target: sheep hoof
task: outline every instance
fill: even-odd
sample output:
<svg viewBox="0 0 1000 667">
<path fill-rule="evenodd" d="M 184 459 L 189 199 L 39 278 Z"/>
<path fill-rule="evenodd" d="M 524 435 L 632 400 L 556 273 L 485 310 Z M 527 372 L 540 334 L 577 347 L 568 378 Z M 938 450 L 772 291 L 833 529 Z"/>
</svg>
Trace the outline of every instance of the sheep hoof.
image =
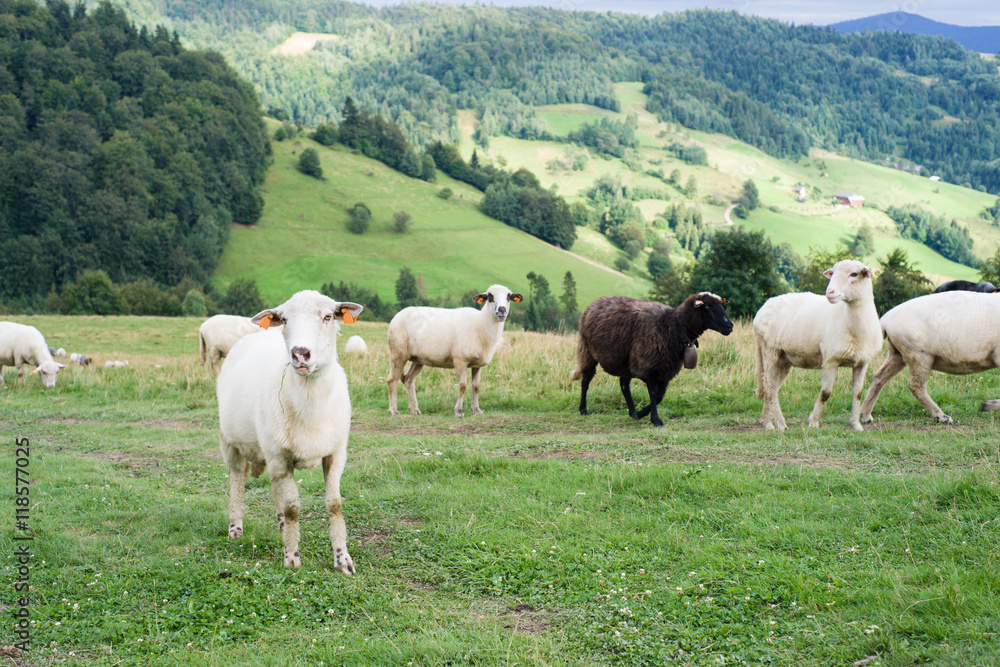
<svg viewBox="0 0 1000 667">
<path fill-rule="evenodd" d="M 229 539 L 238 539 L 242 538 L 243 534 L 243 529 L 242 525 L 230 524 L 228 534 Z"/>
<path fill-rule="evenodd" d="M 335 555 L 335 569 L 346 574 L 351 575 L 356 573 L 353 561 L 346 549 L 331 549 Z"/>
<path fill-rule="evenodd" d="M 473 409 L 473 414 L 484 414 L 484 411 L 481 409 L 477 407 L 478 408 Z"/>
<path fill-rule="evenodd" d="M 864 432 L 864 429 L 860 423 L 855 423 L 851 425 L 853 429 L 854 430 L 860 432 Z"/>
<path fill-rule="evenodd" d="M 285 567 L 293 567 L 297 568 L 301 567 L 301 560 L 300 555 L 298 550 L 295 550 L 290 556 L 286 553 L 284 560 Z"/>
<path fill-rule="evenodd" d="M 421 411 L 417 408 L 410 408 L 409 411 L 412 415 L 422 415 Z"/>
<path fill-rule="evenodd" d="M 389 409 L 389 411 L 390 415 L 397 416 L 400 414 L 398 410 L 399 409 Z"/>
<path fill-rule="evenodd" d="M 956 422 L 949 416 L 943 413 L 940 417 L 936 417 L 935 420 L 939 423 L 945 425 L 955 425 Z"/>
<path fill-rule="evenodd" d="M 866 417 L 863 416 L 860 420 L 860 424 L 865 425 L 870 425 L 874 423 L 873 419 L 870 415 Z"/>
</svg>

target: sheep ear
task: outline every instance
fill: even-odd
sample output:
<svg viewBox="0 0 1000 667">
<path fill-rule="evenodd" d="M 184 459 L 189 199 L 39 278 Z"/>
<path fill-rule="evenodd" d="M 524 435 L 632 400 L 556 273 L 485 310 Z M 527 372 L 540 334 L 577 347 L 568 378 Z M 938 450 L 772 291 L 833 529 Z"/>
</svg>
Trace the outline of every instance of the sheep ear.
<svg viewBox="0 0 1000 667">
<path fill-rule="evenodd" d="M 861 276 L 865 278 L 869 278 L 872 274 L 871 268 L 863 267 L 860 272 Z"/>
<path fill-rule="evenodd" d="M 518 303 L 522 302 L 523 298 L 524 297 L 520 294 L 516 293 L 512 293 L 510 296 L 510 300 L 516 303 Z"/>
<path fill-rule="evenodd" d="M 487 299 L 489 294 L 483 293 L 474 297 L 474 301 L 479 305 L 482 305 Z"/>
<path fill-rule="evenodd" d="M 725 305 L 728 304 L 728 299 L 723 297 L 720 297 L 721 304 Z"/>
<path fill-rule="evenodd" d="M 284 324 L 285 320 L 275 311 L 270 309 L 261 312 L 251 318 L 251 322 L 266 330 L 273 325 L 278 326 Z"/>
<path fill-rule="evenodd" d="M 829 279 L 833 277 L 833 272 L 831 268 L 830 270 L 824 271 L 823 276 Z"/>
<path fill-rule="evenodd" d="M 693 304 L 695 308 L 699 308 L 703 306 L 704 305 L 704 301 L 699 299 L 693 302 Z"/>
<path fill-rule="evenodd" d="M 343 321 L 347 324 L 355 323 L 363 309 L 363 306 L 352 302 L 342 302 L 336 307 L 337 315 L 342 317 Z"/>
</svg>

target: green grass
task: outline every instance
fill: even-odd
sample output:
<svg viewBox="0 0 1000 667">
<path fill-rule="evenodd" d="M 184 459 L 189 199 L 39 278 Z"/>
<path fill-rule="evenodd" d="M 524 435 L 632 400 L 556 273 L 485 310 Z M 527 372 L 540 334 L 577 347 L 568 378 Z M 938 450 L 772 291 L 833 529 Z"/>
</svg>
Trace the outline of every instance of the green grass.
<svg viewBox="0 0 1000 667">
<path fill-rule="evenodd" d="M 640 296 L 649 292 L 649 278 L 617 276 L 481 214 L 478 209 L 481 193 L 440 173 L 434 185 L 406 177 L 379 163 L 341 148 L 328 149 L 308 140 L 274 142 L 275 159 L 266 181 L 266 203 L 262 219 L 252 228 L 234 225 L 214 280 L 222 291 L 237 277 L 254 278 L 267 302 L 280 301 L 302 288 L 318 289 L 323 283 L 344 281 L 375 288 L 383 299 L 395 300 L 395 282 L 403 265 L 422 277 L 428 295 L 457 297 L 499 282 L 516 291 L 527 291 L 526 274 L 535 270 L 557 286 L 567 271 L 573 272 L 581 301 L 612 292 Z M 324 176 L 323 182 L 302 174 L 294 168 L 299 150 L 309 145 L 319 150 Z M 361 236 L 346 230 L 347 209 L 360 201 L 372 210 L 371 228 Z M 400 236 L 392 231 L 392 215 L 397 210 L 407 210 L 413 217 L 412 232 Z M 436 194 L 446 186 L 456 194 L 446 202 Z"/>
<path fill-rule="evenodd" d="M 842 372 L 818 430 L 804 427 L 818 388 L 818 373 L 795 369 L 781 392 L 789 432 L 765 434 L 758 425 L 760 403 L 753 395 L 752 332 L 744 323 L 727 339 L 711 332 L 702 339 L 699 366 L 674 379 L 661 406 L 666 428 L 628 420 L 616 381 L 600 372 L 592 385 L 589 417 L 576 414 L 579 386 L 568 381 L 576 341 L 570 336 L 506 331 L 506 343 L 483 373 L 481 403 L 487 414 L 457 420 L 450 414 L 456 391 L 453 373 L 428 368 L 416 383 L 424 415 L 387 415 L 385 324 L 360 322 L 343 328 L 343 339 L 358 332 L 369 342 L 369 356 L 341 358 L 352 384 L 353 426 L 343 490 L 350 548 L 359 573 L 353 578 L 332 571 L 318 469 L 296 472 L 302 492 L 302 570 L 284 569 L 267 478 L 250 481 L 245 538 L 226 539 L 227 479 L 218 453 L 214 377 L 198 364 L 194 319 L 25 317 L 70 350 L 131 359 L 128 369 L 67 368 L 53 390 L 7 369 L 0 430 L 11 448 L 2 469 L 10 487 L 0 520 L 13 527 L 14 438 L 30 438 L 32 651 L 21 664 L 118 665 L 514 665 L 831 665 L 877 657 L 868 664 L 991 665 L 1000 660 L 998 426 L 994 413 L 977 413 L 979 400 L 1000 395 L 996 372 L 960 377 L 934 375 L 929 392 L 960 425 L 937 427 L 898 378 L 886 387 L 875 410 L 876 425 L 857 435 L 847 427 L 847 376 Z M 0 532 L 8 579 L 14 580 L 14 529 Z M 633 382 L 638 401 L 646 391 Z"/>
</svg>

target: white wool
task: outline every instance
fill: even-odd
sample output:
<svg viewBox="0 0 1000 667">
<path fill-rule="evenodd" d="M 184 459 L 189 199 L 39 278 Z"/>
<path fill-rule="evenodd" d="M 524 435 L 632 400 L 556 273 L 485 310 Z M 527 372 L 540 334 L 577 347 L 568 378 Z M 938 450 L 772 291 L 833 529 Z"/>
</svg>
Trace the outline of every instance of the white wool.
<svg viewBox="0 0 1000 667">
<path fill-rule="evenodd" d="M 761 418 L 765 429 L 785 429 L 786 425 L 778 401 L 778 392 L 791 367 L 821 369 L 821 390 L 809 419 L 809 426 L 818 427 L 823 409 L 832 389 L 838 367 L 845 366 L 852 368 L 852 406 L 850 425 L 856 430 L 863 430 L 860 423 L 860 397 L 867 366 L 882 347 L 882 335 L 874 302 L 870 269 L 857 260 L 842 260 L 825 273 L 830 279 L 826 297 L 810 293 L 786 294 L 768 299 L 755 316 L 757 396 L 765 401 Z"/>
<path fill-rule="evenodd" d="M 459 397 L 454 409 L 455 416 L 464 417 L 463 404 L 467 386 L 467 374 L 471 368 L 471 409 L 474 414 L 482 414 L 478 401 L 480 369 L 491 361 L 500 343 L 511 302 L 519 302 L 524 298 L 501 285 L 493 285 L 485 292 L 476 296 L 476 302 L 484 304 L 481 310 L 469 307 L 453 309 L 426 307 L 408 307 L 396 314 L 390 323 L 388 333 L 390 368 L 387 380 L 389 387 L 389 412 L 394 415 L 399 414 L 397 406 L 397 389 L 400 378 L 404 382 L 409 402 L 409 412 L 420 415 L 415 389 L 415 379 L 424 366 L 455 369 L 459 385 Z M 404 374 L 404 367 L 408 361 L 412 363 Z"/>
<path fill-rule="evenodd" d="M 262 329 L 251 322 L 250 318 L 224 314 L 219 314 L 209 318 L 199 327 L 199 342 L 200 356 L 202 365 L 208 359 L 211 367 L 215 373 L 219 374 L 219 366 L 234 344 L 245 335 L 262 331 Z"/>
</svg>

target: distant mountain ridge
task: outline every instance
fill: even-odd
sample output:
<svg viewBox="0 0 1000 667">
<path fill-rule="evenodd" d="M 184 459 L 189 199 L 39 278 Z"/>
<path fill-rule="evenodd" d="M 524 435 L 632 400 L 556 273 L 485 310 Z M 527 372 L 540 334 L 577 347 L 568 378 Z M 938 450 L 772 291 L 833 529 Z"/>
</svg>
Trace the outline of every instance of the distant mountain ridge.
<svg viewBox="0 0 1000 667">
<path fill-rule="evenodd" d="M 945 37 L 953 39 L 969 51 L 994 54 L 1000 52 L 1000 26 L 984 26 L 975 27 L 955 25 L 934 21 L 918 15 L 905 12 L 893 12 L 837 23 L 828 26 L 840 33 L 857 33 L 867 31 L 894 31 L 924 35 Z"/>
</svg>

